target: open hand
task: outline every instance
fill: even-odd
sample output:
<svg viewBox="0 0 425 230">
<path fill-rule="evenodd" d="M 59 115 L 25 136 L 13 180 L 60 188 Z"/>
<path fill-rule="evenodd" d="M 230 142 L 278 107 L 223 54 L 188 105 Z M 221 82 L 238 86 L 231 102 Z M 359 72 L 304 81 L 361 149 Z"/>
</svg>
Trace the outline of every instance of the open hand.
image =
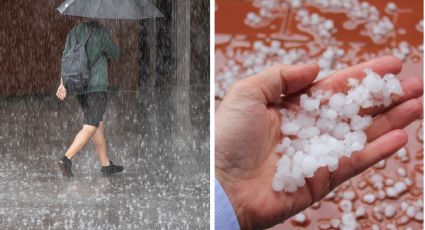
<svg viewBox="0 0 425 230">
<path fill-rule="evenodd" d="M 368 143 L 362 151 L 353 153 L 352 158 L 340 158 L 338 170 L 330 173 L 326 167 L 319 168 L 313 178 L 306 178 L 306 184 L 294 193 L 276 192 L 272 189 L 272 182 L 279 156 L 273 151 L 275 147 L 283 138 L 280 128 L 280 116 L 279 109 L 284 105 L 298 105 L 300 92 L 308 91 L 311 87 L 340 92 L 348 91 L 347 78 L 364 78 L 364 68 L 370 68 L 378 74 L 392 73 L 396 74 L 401 71 L 402 65 L 400 61 L 393 57 L 382 57 L 348 68 L 336 72 L 323 80 L 313 83 L 319 72 L 319 66 L 315 64 L 298 66 L 277 65 L 251 77 L 236 82 L 229 91 L 217 109 L 215 125 L 215 161 L 216 176 L 230 200 L 237 216 L 241 229 L 260 229 L 270 227 L 283 221 L 303 210 L 322 198 L 340 184 L 365 170 L 379 161 L 389 156 L 407 143 L 407 136 L 403 128 L 422 115 L 422 102 L 418 99 L 422 94 L 422 82 L 417 78 L 407 78 L 401 81 L 404 92 L 404 96 L 398 98 L 388 107 L 374 107 L 360 112 L 374 116 L 373 124 L 365 130 L 368 138 Z"/>
</svg>

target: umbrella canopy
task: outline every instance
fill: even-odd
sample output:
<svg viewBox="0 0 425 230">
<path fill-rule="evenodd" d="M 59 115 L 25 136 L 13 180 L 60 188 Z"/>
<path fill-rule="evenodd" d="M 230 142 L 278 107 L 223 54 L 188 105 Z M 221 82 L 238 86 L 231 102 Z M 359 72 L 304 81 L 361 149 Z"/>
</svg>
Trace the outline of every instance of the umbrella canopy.
<svg viewBox="0 0 425 230">
<path fill-rule="evenodd" d="M 57 9 L 62 15 L 77 16 L 92 18 L 111 19 L 140 19 L 158 17 L 163 17 L 163 14 L 148 0 L 65 0 Z"/>
</svg>

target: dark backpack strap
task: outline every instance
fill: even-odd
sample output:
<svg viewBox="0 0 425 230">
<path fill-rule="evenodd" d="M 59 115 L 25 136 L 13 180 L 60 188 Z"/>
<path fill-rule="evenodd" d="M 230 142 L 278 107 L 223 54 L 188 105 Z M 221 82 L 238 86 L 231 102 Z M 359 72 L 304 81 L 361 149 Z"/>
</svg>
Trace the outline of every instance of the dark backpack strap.
<svg viewBox="0 0 425 230">
<path fill-rule="evenodd" d="M 78 44 L 76 36 L 76 27 L 75 27 L 70 31 L 69 36 L 71 41 L 69 42 L 71 42 L 71 46 L 76 46 Z"/>
<path fill-rule="evenodd" d="M 89 39 L 91 36 L 93 32 L 93 29 L 90 29 L 88 33 L 82 43 L 82 44 L 86 44 Z"/>
<path fill-rule="evenodd" d="M 76 35 L 76 31 L 77 27 L 75 27 L 71 30 L 70 34 L 71 38 L 71 45 L 75 46 L 76 49 L 80 47 L 80 46 L 84 44 L 85 45 L 91 36 L 94 30 L 93 28 L 90 29 L 88 34 L 85 37 L 81 43 L 78 43 L 77 37 Z M 101 53 L 96 59 L 96 60 L 93 64 L 89 66 L 89 69 L 91 69 L 98 61 L 102 55 Z"/>
<path fill-rule="evenodd" d="M 80 48 L 80 46 L 85 45 L 91 36 L 91 35 L 93 31 L 93 29 L 90 29 L 88 33 L 83 40 L 83 42 L 82 40 L 79 44 L 78 42 L 76 34 L 76 28 L 73 32 L 73 36 L 75 40 L 77 45 L 75 46 L 75 50 L 76 49 Z"/>
</svg>

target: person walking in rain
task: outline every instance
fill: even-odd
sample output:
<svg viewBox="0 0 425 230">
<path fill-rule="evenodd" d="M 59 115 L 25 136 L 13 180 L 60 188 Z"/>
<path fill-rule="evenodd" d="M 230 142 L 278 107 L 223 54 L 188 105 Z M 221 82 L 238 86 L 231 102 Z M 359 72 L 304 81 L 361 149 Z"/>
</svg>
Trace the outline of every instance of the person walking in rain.
<svg viewBox="0 0 425 230">
<path fill-rule="evenodd" d="M 116 59 L 120 57 L 120 50 L 117 44 L 113 40 L 110 34 L 96 21 L 92 21 L 82 23 L 75 27 L 68 33 L 64 51 L 64 55 L 68 53 L 76 44 L 85 43 L 86 60 L 89 71 L 89 76 L 87 84 L 81 92 L 73 92 L 65 81 L 62 73 L 61 80 L 56 95 L 62 102 L 68 94 L 75 95 L 84 115 L 84 123 L 82 129 L 79 131 L 70 147 L 66 151 L 64 156 L 58 161 L 59 168 L 63 175 L 67 177 L 74 176 L 71 169 L 72 163 L 72 158 L 92 139 L 100 161 L 101 167 L 101 175 L 106 176 L 123 171 L 123 167 L 114 164 L 110 161 L 107 153 L 104 132 L 104 124 L 103 117 L 106 109 L 107 103 L 108 71 L 108 62 L 112 59 Z"/>
</svg>

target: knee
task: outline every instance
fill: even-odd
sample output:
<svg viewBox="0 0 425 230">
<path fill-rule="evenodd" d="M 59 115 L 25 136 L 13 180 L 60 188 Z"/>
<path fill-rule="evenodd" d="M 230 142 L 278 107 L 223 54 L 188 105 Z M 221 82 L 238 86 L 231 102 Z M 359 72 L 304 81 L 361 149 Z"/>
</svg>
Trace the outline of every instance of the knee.
<svg viewBox="0 0 425 230">
<path fill-rule="evenodd" d="M 97 127 L 96 126 L 88 125 L 83 125 L 82 131 L 88 134 L 88 135 L 93 136 L 93 135 L 96 131 Z"/>
</svg>

